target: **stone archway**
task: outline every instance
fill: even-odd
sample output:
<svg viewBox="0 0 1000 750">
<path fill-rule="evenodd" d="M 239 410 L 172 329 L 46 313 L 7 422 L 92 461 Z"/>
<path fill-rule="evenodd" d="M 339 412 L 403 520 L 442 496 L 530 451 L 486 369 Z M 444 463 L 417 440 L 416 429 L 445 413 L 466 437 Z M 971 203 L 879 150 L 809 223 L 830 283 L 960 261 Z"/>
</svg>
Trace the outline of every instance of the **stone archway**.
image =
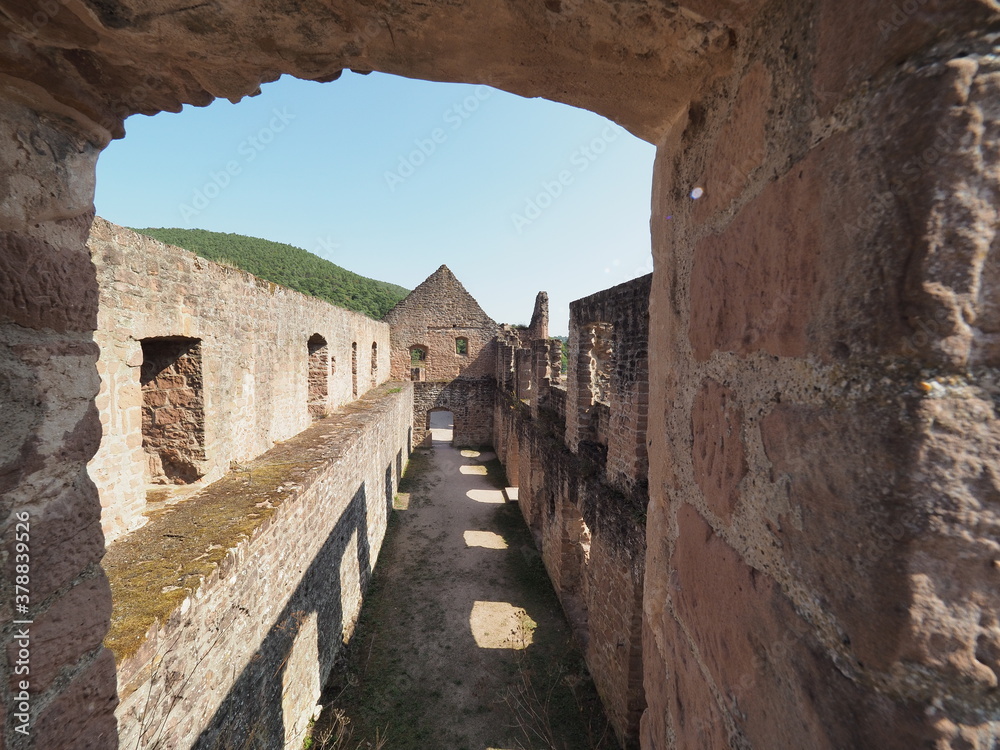
<svg viewBox="0 0 1000 750">
<path fill-rule="evenodd" d="M 651 225 L 655 260 L 650 338 L 650 501 L 644 617 L 645 748 L 743 746 L 909 747 L 919 743 L 987 743 L 1000 734 L 995 688 L 1000 675 L 995 529 L 988 520 L 1000 485 L 1000 436 L 988 372 L 1000 364 L 995 216 L 998 86 L 991 46 L 1000 18 L 992 0 L 905 3 L 761 0 L 689 0 L 681 5 L 593 0 L 345 3 L 332 7 L 282 2 L 195 5 L 147 0 L 2 2 L 0 19 L 11 41 L 0 49 L 0 191 L 0 327 L 4 416 L 0 488 L 13 510 L 32 518 L 33 616 L 61 645 L 36 672 L 33 747 L 114 746 L 114 665 L 99 643 L 108 618 L 98 503 L 84 466 L 97 447 L 96 282 L 84 246 L 92 215 L 94 163 L 126 116 L 245 96 L 282 73 L 330 81 L 344 68 L 489 84 L 528 96 L 542 95 L 607 115 L 658 146 Z M 4 736 L 8 747 L 24 746 L 9 714 Z M 77 619 L 70 637 L 59 612 L 71 610 Z M 7 516 L 4 540 L 9 547 L 15 515 Z"/>
</svg>

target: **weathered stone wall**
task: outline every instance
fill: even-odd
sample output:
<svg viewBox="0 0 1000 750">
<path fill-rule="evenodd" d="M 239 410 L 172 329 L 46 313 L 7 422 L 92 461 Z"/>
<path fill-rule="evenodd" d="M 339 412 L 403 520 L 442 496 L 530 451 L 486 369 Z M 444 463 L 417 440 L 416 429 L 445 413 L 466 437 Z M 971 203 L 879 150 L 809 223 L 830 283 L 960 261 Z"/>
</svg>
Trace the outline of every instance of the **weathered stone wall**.
<svg viewBox="0 0 1000 750">
<path fill-rule="evenodd" d="M 561 374 L 561 345 L 558 340 L 530 339 L 533 331 L 545 332 L 544 324 L 522 331 L 504 327 L 498 339 L 496 382 L 498 386 L 493 442 L 511 483 L 518 488 L 518 503 L 536 541 L 555 590 L 585 652 L 587 664 L 623 747 L 638 746 L 639 724 L 645 705 L 642 671 L 642 606 L 646 544 L 644 523 L 647 505 L 645 432 L 646 420 L 649 275 L 571 303 L 569 363 L 565 379 Z M 533 320 L 547 317 L 540 314 L 543 298 L 540 294 Z M 568 383 L 568 393 L 557 385 L 564 378 Z"/>
<path fill-rule="evenodd" d="M 430 439 L 429 426 L 430 411 L 443 409 L 452 412 L 454 421 L 453 442 L 458 447 L 486 446 L 492 444 L 495 395 L 495 386 L 492 378 L 469 379 L 461 378 L 446 383 L 436 382 L 414 382 L 413 440 L 416 446 Z"/>
<path fill-rule="evenodd" d="M 607 471 L 609 481 L 624 487 L 645 481 L 648 471 L 648 457 L 646 441 L 649 381 L 648 375 L 649 301 L 652 276 L 647 275 L 573 302 L 570 306 L 569 349 L 570 366 L 567 375 L 567 403 L 566 442 L 575 452 L 582 441 L 600 442 L 607 448 Z"/>
<path fill-rule="evenodd" d="M 85 468 L 100 443 L 100 423 L 94 403 L 100 384 L 96 369 L 98 350 L 92 339 L 97 320 L 98 288 L 85 246 L 93 211 L 94 168 L 100 147 L 62 119 L 43 116 L 4 94 L 0 114 L 0 358 L 0 567 L 3 577 L 0 581 L 0 748 L 116 747 L 114 658 L 101 644 L 110 617 L 111 595 L 100 562 L 104 550 L 98 493 Z M 12 620 L 30 621 L 30 674 L 15 675 L 20 650 L 15 638 L 25 626 L 12 626 Z M 15 612 L 15 564 L 25 564 L 18 554 L 28 554 L 27 595 L 16 602 L 27 609 Z M 22 680 L 26 681 L 30 704 L 28 721 L 18 715 Z M 27 523 L 27 553 L 17 550 L 17 523 Z"/>
<path fill-rule="evenodd" d="M 651 226 L 655 265 L 651 299 L 649 448 L 651 472 L 643 655 L 648 701 L 642 735 L 644 747 L 990 747 L 1000 735 L 996 522 L 998 483 L 996 240 L 997 85 L 993 50 L 1000 12 L 994 0 L 908 2 L 809 0 L 494 3 L 488 0 L 395 5 L 389 17 L 368 3 L 300 4 L 254 0 L 165 11 L 147 0 L 93 3 L 0 2 L 9 42 L 0 51 L 4 106 L 0 107 L 0 323 L 4 339 L 1 479 L 5 495 L 3 607 L 13 602 L 14 512 L 33 514 L 32 616 L 37 638 L 30 739 L 15 733 L 10 682 L 2 681 L 5 747 L 112 747 L 113 675 L 98 638 L 108 619 L 97 496 L 83 468 L 97 447 L 95 347 L 97 284 L 85 250 L 97 153 L 132 112 L 154 113 L 223 96 L 239 99 L 282 72 L 330 81 L 345 67 L 445 80 L 488 82 L 527 96 L 544 95 L 606 114 L 658 145 Z M 0 657 L 8 676 L 15 628 L 7 625 Z"/>
<path fill-rule="evenodd" d="M 648 710 L 643 721 L 643 747 L 993 748 L 1000 736 L 1000 577 L 997 515 L 1000 496 L 996 203 L 1000 158 L 1000 72 L 993 51 L 997 16 L 986 21 L 987 3 L 770 3 L 746 36 L 734 73 L 700 95 L 658 148 L 652 220 L 656 273 L 651 304 L 651 462 L 644 656 Z"/>
<path fill-rule="evenodd" d="M 511 484 L 518 488 L 518 503 L 538 545 L 548 573 L 578 640 L 584 647 L 587 664 L 613 726 L 624 747 L 637 747 L 639 720 L 645 705 L 642 680 L 642 597 L 646 543 L 643 522 L 647 498 L 644 491 L 625 493 L 606 481 L 602 454 L 574 455 L 563 442 L 557 416 L 547 410 L 532 419 L 531 409 L 508 393 L 498 393 L 494 442 Z"/>
<path fill-rule="evenodd" d="M 351 635 L 385 532 L 388 512 L 405 461 L 413 391 L 409 383 L 391 383 L 371 392 L 250 463 L 245 473 L 236 472 L 110 547 L 105 561 L 115 598 L 109 642 L 118 657 L 119 743 L 122 748 L 302 747 L 304 734 L 341 644 Z"/>
<path fill-rule="evenodd" d="M 392 346 L 392 377 L 398 380 L 449 381 L 459 377 L 475 378 L 492 377 L 495 369 L 495 351 L 494 340 L 498 327 L 446 266 L 442 266 L 385 315 L 384 320 L 390 326 Z M 414 359 L 410 353 L 415 346 L 424 353 L 424 359 Z M 464 355 L 456 350 L 456 341 L 460 338 L 466 342 Z"/>
<path fill-rule="evenodd" d="M 163 475 L 159 454 L 168 458 L 172 440 L 191 441 L 200 429 L 201 446 L 187 451 L 186 469 L 169 481 L 215 480 L 228 471 L 232 462 L 245 462 L 309 426 L 313 418 L 353 399 L 354 377 L 360 394 L 371 388 L 372 343 L 380 345 L 379 379 L 384 382 L 389 372 L 389 333 L 387 325 L 282 287 L 97 219 L 91 231 L 89 246 L 100 284 L 97 341 L 101 351 L 98 367 L 102 384 L 98 401 L 104 433 L 100 449 L 88 467 L 101 495 L 103 529 L 109 542 L 143 524 L 147 485 Z M 142 384 L 143 348 L 155 350 L 164 337 L 181 337 L 199 342 L 200 378 L 201 416 L 176 408 L 154 408 L 149 399 L 165 400 L 166 390 L 155 396 Z M 316 338 L 326 341 L 323 372 L 317 372 Z M 352 373 L 352 345 L 357 343 L 359 376 Z M 193 396 L 187 387 L 173 393 L 187 405 Z M 158 456 L 148 457 L 144 449 L 156 440 Z M 176 373 L 161 378 L 179 387 Z"/>
</svg>

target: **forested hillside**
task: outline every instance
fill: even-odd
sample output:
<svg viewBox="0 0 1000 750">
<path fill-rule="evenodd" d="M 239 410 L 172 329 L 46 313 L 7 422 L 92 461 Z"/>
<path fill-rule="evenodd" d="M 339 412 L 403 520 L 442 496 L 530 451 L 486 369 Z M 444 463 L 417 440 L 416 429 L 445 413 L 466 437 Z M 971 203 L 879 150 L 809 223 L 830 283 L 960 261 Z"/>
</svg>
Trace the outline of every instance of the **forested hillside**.
<svg viewBox="0 0 1000 750">
<path fill-rule="evenodd" d="M 325 300 L 333 304 L 380 319 L 410 291 L 400 286 L 363 277 L 298 247 L 247 236 L 196 229 L 166 228 L 143 228 L 136 231 L 163 242 L 183 248 L 209 260 L 230 264 L 261 278 Z"/>
</svg>

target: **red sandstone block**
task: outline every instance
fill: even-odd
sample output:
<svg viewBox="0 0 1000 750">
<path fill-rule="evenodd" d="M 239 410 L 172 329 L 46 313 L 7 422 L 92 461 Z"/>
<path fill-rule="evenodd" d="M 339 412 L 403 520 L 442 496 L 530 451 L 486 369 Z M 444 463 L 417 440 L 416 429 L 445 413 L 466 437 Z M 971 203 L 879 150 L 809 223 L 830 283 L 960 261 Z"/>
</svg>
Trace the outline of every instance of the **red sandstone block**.
<svg viewBox="0 0 1000 750">
<path fill-rule="evenodd" d="M 727 209 L 732 201 L 741 195 L 753 170 L 765 162 L 766 152 L 765 129 L 769 117 L 772 113 L 772 76 L 762 62 L 752 65 L 742 81 L 731 111 L 716 140 L 706 164 L 706 170 L 700 184 L 705 196 L 694 205 L 693 218 L 698 224 L 710 218 L 718 211 Z"/>
<path fill-rule="evenodd" d="M 202 403 L 202 399 L 197 392 L 187 387 L 166 392 L 171 406 L 187 409 L 194 407 L 201 407 Z M 198 419 L 203 421 L 203 417 L 199 414 Z"/>
<path fill-rule="evenodd" d="M 773 531 L 782 552 L 798 579 L 820 598 L 844 627 L 854 656 L 868 668 L 888 669 L 899 656 L 908 616 L 911 592 L 907 574 L 907 542 L 925 526 L 923 517 L 907 507 L 895 486 L 899 452 L 906 450 L 902 425 L 894 425 L 891 415 L 872 411 L 856 415 L 782 403 L 761 421 L 760 431 L 766 453 L 773 466 L 772 480 L 787 482 L 790 508 L 801 521 L 783 523 Z"/>
<path fill-rule="evenodd" d="M 736 400 L 734 392 L 711 379 L 705 379 L 694 403 L 691 419 L 692 439 L 692 458 L 696 479 L 710 510 L 725 521 L 729 521 L 739 501 L 739 484 L 748 471 L 743 442 L 743 413 Z"/>
<path fill-rule="evenodd" d="M 94 664 L 86 671 L 71 682 L 37 719 L 33 728 L 32 735 L 35 748 L 63 748 L 77 750 L 111 750 L 118 747 L 117 726 L 114 715 L 117 700 L 116 679 L 114 656 L 105 648 Z"/>
<path fill-rule="evenodd" d="M 698 657 L 726 702 L 726 712 L 747 746 L 763 748 L 804 748 L 834 750 L 852 747 L 874 747 L 899 750 L 933 746 L 935 731 L 919 706 L 895 703 L 865 685 L 850 681 L 837 669 L 771 576 L 750 567 L 718 536 L 692 506 L 684 505 L 678 512 L 678 538 L 671 560 L 674 582 L 672 597 L 678 616 L 693 637 Z M 693 704 L 688 698 L 682 706 L 671 709 L 676 722 L 682 709 L 696 725 L 698 715 L 715 724 L 718 707 L 706 699 Z M 689 676 L 679 696 L 697 695 L 697 662 L 682 653 L 675 656 L 674 669 Z M 732 743 L 706 746 L 723 747 L 736 745 Z"/>
<path fill-rule="evenodd" d="M 991 220 L 983 201 L 998 188 L 976 145 L 981 108 L 995 98 L 1000 85 L 977 73 L 974 60 L 963 58 L 900 75 L 886 90 L 873 94 L 862 126 L 826 139 L 750 201 L 720 233 L 703 237 L 695 248 L 690 284 L 691 314 L 688 334 L 697 359 L 706 360 L 716 350 L 746 355 L 760 350 L 783 357 L 815 353 L 827 360 L 886 353 L 962 365 L 970 356 L 973 334 L 965 319 L 982 262 L 977 240 L 954 229 Z"/>
<path fill-rule="evenodd" d="M 183 421 L 187 415 L 187 411 L 183 409 L 179 409 L 170 407 L 163 407 L 156 410 L 154 414 L 154 422 L 157 427 L 171 426 Z"/>
<path fill-rule="evenodd" d="M 69 247 L 60 247 L 40 239 L 12 232 L 0 232 L 0 276 L 5 282 L 4 292 L 0 297 L 0 319 L 9 320 L 27 328 L 50 328 L 57 332 L 94 330 L 97 326 L 98 289 L 89 255 L 84 247 L 89 216 L 84 215 L 74 219 L 67 219 L 60 223 Z M 72 245 L 72 231 L 78 230 L 79 243 Z"/>
<path fill-rule="evenodd" d="M 167 395 L 165 391 L 150 389 L 143 389 L 143 402 L 145 406 L 144 415 L 148 413 L 151 415 L 151 409 L 147 407 L 159 407 L 164 406 L 167 402 Z"/>
<path fill-rule="evenodd" d="M 100 503 L 92 482 L 80 481 L 79 486 L 67 488 L 52 499 L 39 498 L 43 503 L 42 509 L 32 513 L 30 521 L 31 569 L 31 594 L 33 602 L 39 602 L 78 576 L 89 566 L 98 562 L 104 554 L 104 539 L 100 525 Z M 14 555 L 8 555 L 7 580 L 13 580 Z M 5 537 L 10 540 L 15 539 L 12 533 Z"/>
<path fill-rule="evenodd" d="M 825 116 L 837 106 L 852 89 L 939 38 L 944 30 L 953 38 L 960 38 L 964 32 L 986 29 L 996 9 L 986 0 L 898 0 L 892 3 L 881 0 L 858 0 L 848 3 L 831 0 L 821 2 L 817 30 L 816 64 L 813 70 L 813 84 L 819 115 Z"/>
<path fill-rule="evenodd" d="M 186 387 L 186 380 L 183 376 L 172 374 L 168 372 L 164 372 L 159 375 L 144 387 L 144 391 L 149 390 L 166 390 Z"/>
<path fill-rule="evenodd" d="M 81 582 L 51 605 L 47 612 L 36 619 L 30 627 L 31 643 L 30 670 L 32 691 L 38 693 L 44 692 L 63 667 L 74 664 L 82 655 L 99 647 L 106 632 L 111 614 L 111 595 L 108 583 L 103 573 L 99 577 Z M 15 642 L 8 647 L 9 663 L 13 663 L 18 647 Z M 12 685 L 19 679 L 16 675 L 11 675 Z"/>
</svg>

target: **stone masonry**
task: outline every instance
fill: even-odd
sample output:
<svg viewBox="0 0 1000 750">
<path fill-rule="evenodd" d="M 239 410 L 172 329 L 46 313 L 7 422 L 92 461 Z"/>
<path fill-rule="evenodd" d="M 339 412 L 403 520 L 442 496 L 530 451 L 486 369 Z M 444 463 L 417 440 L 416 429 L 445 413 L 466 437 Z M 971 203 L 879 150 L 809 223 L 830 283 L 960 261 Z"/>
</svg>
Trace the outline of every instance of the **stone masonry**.
<svg viewBox="0 0 1000 750">
<path fill-rule="evenodd" d="M 406 454 L 413 393 L 408 383 L 378 387 L 248 464 L 247 471 L 233 473 L 111 547 L 105 561 L 115 602 L 108 641 L 118 661 L 118 722 L 120 747 L 242 747 L 252 740 L 259 748 L 302 747 L 307 727 L 341 645 L 350 637 L 385 533 L 387 518 Z"/>
<path fill-rule="evenodd" d="M 520 508 L 533 533 L 562 606 L 585 650 L 586 661 L 623 748 L 638 747 L 640 717 L 646 707 L 643 683 L 642 625 L 647 489 L 646 419 L 648 374 L 645 342 L 649 339 L 649 275 L 571 303 L 568 373 L 560 375 L 560 341 L 529 337 L 546 333 L 544 298 L 540 294 L 530 331 L 504 330 L 498 346 L 498 388 L 494 444 L 518 493 Z"/>
<path fill-rule="evenodd" d="M 117 745 L 115 665 L 103 643 L 112 612 L 99 493 L 85 470 L 101 443 L 97 272 L 88 252 L 96 160 L 110 139 L 123 136 L 126 117 L 247 96 L 282 74 L 333 82 L 344 68 L 491 85 L 525 96 L 544 96 L 606 115 L 657 147 L 650 224 L 654 263 L 649 309 L 648 477 L 641 617 L 641 672 L 646 703 L 638 734 L 643 750 L 774 747 L 993 750 L 1000 735 L 1000 416 L 1000 319 L 996 196 L 1000 190 L 1000 8 L 994 0 L 755 0 L 463 2 L 309 4 L 272 0 L 184 5 L 138 0 L 0 2 L 0 100 L 0 481 L 2 536 L 0 743 L 6 749 L 68 747 L 113 748 Z M 31 518 L 30 602 L 34 653 L 29 735 L 18 732 L 14 609 L 18 518 Z M 557 503 L 566 535 L 567 581 L 579 577 L 572 564 L 604 544 L 585 513 Z M 595 326 L 593 434 L 612 437 L 615 416 L 603 397 L 615 349 Z M 525 383 L 512 409 L 543 412 L 529 390 L 547 344 L 502 354 L 502 375 Z M 349 394 L 365 392 L 372 338 L 346 341 Z M 304 330 L 294 404 L 300 430 L 310 424 L 306 341 L 323 330 Z M 202 373 L 211 370 L 208 337 L 177 329 L 142 335 L 201 338 Z M 531 488 L 541 466 L 515 457 L 507 467 Z M 548 404 L 568 419 L 579 406 L 549 387 Z M 136 386 L 128 429 L 141 432 L 140 388 Z M 206 461 L 211 461 L 211 404 L 206 396 Z M 494 432 L 520 440 L 505 421 Z M 141 441 L 125 447 L 144 463 Z"/>
<path fill-rule="evenodd" d="M 358 343 L 364 376 L 359 384 L 361 394 L 372 387 L 370 356 L 373 344 L 381 344 L 383 381 L 388 374 L 389 331 L 386 325 L 216 263 L 97 219 L 88 244 L 101 283 L 96 338 L 100 351 L 101 390 L 97 400 L 103 427 L 102 445 L 88 467 L 101 496 L 103 530 L 108 543 L 143 524 L 149 485 L 215 481 L 230 469 L 232 462 L 245 462 L 305 429 L 314 419 L 353 399 L 352 344 Z"/>
<path fill-rule="evenodd" d="M 492 427 L 497 324 L 489 317 L 448 268 L 444 264 L 387 313 L 384 320 L 390 325 L 392 353 L 392 378 L 415 381 L 414 441 L 418 444 L 429 439 L 429 413 L 436 410 L 452 411 L 454 419 L 454 443 L 461 446 L 485 445 L 490 442 Z"/>
</svg>

